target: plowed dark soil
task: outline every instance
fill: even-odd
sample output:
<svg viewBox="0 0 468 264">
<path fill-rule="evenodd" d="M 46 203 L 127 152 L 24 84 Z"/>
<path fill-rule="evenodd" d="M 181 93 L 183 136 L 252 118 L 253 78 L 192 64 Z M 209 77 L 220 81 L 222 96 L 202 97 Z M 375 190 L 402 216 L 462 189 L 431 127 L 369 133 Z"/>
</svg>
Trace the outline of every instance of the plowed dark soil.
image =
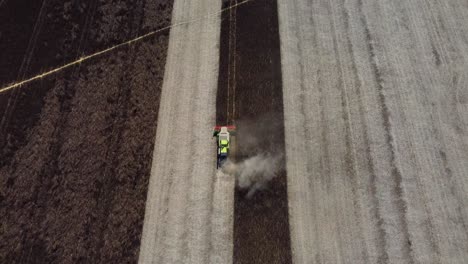
<svg viewBox="0 0 468 264">
<path fill-rule="evenodd" d="M 247 124 L 253 128 L 250 132 L 259 142 L 264 151 L 275 151 L 284 152 L 284 132 L 280 52 L 276 1 L 262 0 L 257 0 L 238 7 L 235 13 L 230 16 L 229 12 L 224 14 L 222 23 L 221 40 L 220 74 L 217 101 L 217 121 L 219 125 L 230 122 L 227 111 L 227 96 L 229 88 L 230 99 L 235 92 L 234 113 L 233 119 L 240 126 Z M 289 232 L 286 171 L 284 169 L 264 190 L 258 192 L 250 199 L 246 198 L 247 190 L 236 190 L 235 197 L 234 242 L 234 263 L 291 263 L 290 237 Z M 242 159 L 254 154 L 243 148 L 243 138 L 239 137 L 237 141 L 238 159 Z M 231 86 L 235 83 L 235 91 Z M 231 23 L 234 18 L 236 23 Z M 233 35 L 232 29 L 236 31 Z"/>
<path fill-rule="evenodd" d="M 156 132 L 158 107 L 168 41 L 168 31 L 154 37 L 60 72 L 55 75 L 0 95 L 0 263 L 129 263 L 137 261 L 154 138 Z M 1 86 L 33 75 L 118 43 L 170 23 L 172 0 L 134 1 L 130 4 L 122 0 L 95 0 L 66 2 L 56 0 L 30 1 L 6 0 L 0 7 L 0 58 L 0 82 Z"/>
</svg>

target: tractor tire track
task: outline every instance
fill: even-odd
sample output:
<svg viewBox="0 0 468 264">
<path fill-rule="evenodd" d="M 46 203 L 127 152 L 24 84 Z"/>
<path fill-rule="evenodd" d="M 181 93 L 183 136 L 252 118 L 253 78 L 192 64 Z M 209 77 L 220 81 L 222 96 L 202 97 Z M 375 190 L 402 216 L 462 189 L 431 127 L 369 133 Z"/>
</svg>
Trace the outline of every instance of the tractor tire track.
<svg viewBox="0 0 468 264">
<path fill-rule="evenodd" d="M 350 126 L 353 124 L 362 124 L 360 127 L 356 126 L 357 130 L 357 134 L 362 133 L 362 140 L 352 140 L 353 144 L 353 160 L 356 179 L 354 183 L 357 189 L 357 201 L 356 208 L 360 207 L 361 221 L 361 231 L 364 235 L 365 246 L 363 248 L 363 257 L 377 263 L 383 263 L 388 261 L 388 256 L 386 250 L 385 232 L 381 224 L 383 220 L 381 214 L 377 197 L 375 169 L 374 164 L 373 157 L 370 149 L 371 145 L 371 139 L 369 133 L 368 121 L 366 123 L 363 86 L 365 82 L 360 79 L 358 65 L 358 51 L 356 51 L 360 45 L 355 44 L 350 36 L 359 36 L 359 33 L 355 32 L 355 27 L 351 26 L 356 18 L 350 17 L 349 13 L 360 11 L 362 16 L 362 5 L 357 6 L 349 2 L 344 4 L 343 13 L 343 17 L 346 22 L 344 29 L 346 33 L 347 45 L 347 52 L 351 58 L 352 77 L 355 82 L 350 84 L 351 91 L 348 95 L 350 98 L 348 102 L 348 107 L 354 107 L 354 114 L 352 110 Z M 367 171 L 368 181 L 363 185 L 358 177 Z M 375 229 L 370 232 L 365 232 L 366 227 Z M 369 49 L 369 41 L 368 40 L 365 46 Z M 357 109 L 353 101 L 358 103 Z M 362 18 L 359 22 L 366 23 Z"/>
<path fill-rule="evenodd" d="M 386 182 L 385 190 L 377 188 L 381 193 L 385 192 L 388 196 L 390 203 L 385 200 L 381 200 L 380 204 L 383 209 L 391 209 L 382 214 L 386 238 L 387 254 L 390 262 L 412 261 L 410 255 L 411 245 L 405 212 L 406 207 L 402 195 L 402 176 L 400 170 L 396 164 L 394 135 L 392 133 L 391 115 L 388 108 L 388 104 L 384 90 L 384 81 L 382 77 L 382 73 L 376 58 L 376 51 L 373 42 L 375 41 L 369 28 L 368 20 L 363 11 L 363 2 L 358 0 L 358 8 L 361 13 L 361 23 L 364 28 L 369 55 L 370 64 L 375 77 L 375 82 L 377 85 L 379 105 L 381 106 L 381 113 L 386 144 L 389 157 L 390 174 L 393 179 L 393 182 Z M 391 240 L 387 238 L 390 236 L 396 238 Z M 397 229 L 396 234 L 393 228 Z M 376 186 L 380 186 L 378 181 Z M 383 183 L 383 178 L 380 182 Z"/>
<path fill-rule="evenodd" d="M 41 6 L 37 19 L 33 29 L 31 37 L 24 57 L 18 72 L 16 79 L 20 80 L 24 79 L 27 73 L 36 45 L 38 37 L 42 29 L 43 20 L 44 20 L 45 11 L 47 4 L 47 0 L 43 0 Z M 2 116 L 0 123 L 0 139 L 4 139 L 5 130 L 8 124 L 14 110 L 15 109 L 20 92 L 19 90 L 14 90 L 9 94 L 5 110 Z M 0 148 L 3 147 L 2 141 L 0 141 Z"/>
<path fill-rule="evenodd" d="M 11 82 L 20 75 L 21 68 L 24 68 L 28 56 L 32 48 L 32 42 L 39 31 L 40 25 L 43 20 L 42 14 L 43 16 L 47 0 L 34 2 L 33 4 L 23 0 L 10 2 L 2 1 L 2 6 L 0 10 L 0 22 L 3 26 L 0 30 L 0 35 L 2 38 L 2 52 L 1 50 L 2 60 L 0 63 L 0 80 L 6 84 Z M 20 13 L 26 4 L 29 4 L 26 16 L 21 18 L 9 16 L 9 13 Z"/>
<path fill-rule="evenodd" d="M 73 81 L 71 82 L 66 82 L 62 85 L 57 85 L 58 89 L 55 91 L 60 102 L 59 108 L 62 113 L 56 121 L 55 128 L 51 136 L 54 143 L 48 146 L 50 155 L 46 157 L 37 177 L 40 184 L 36 185 L 33 191 L 33 200 L 38 205 L 40 205 L 39 208 L 31 208 L 34 209 L 29 214 L 39 221 L 43 221 L 46 216 L 50 201 L 50 196 L 48 195 L 52 186 L 52 177 L 49 176 L 59 174 L 58 163 L 60 155 L 60 150 L 66 138 L 61 132 L 64 130 L 68 121 L 68 115 L 71 106 L 70 101 L 74 97 L 75 93 Z M 90 22 L 93 18 L 97 1 L 95 0 L 90 4 L 90 8 L 85 17 L 83 28 L 77 50 L 75 54 L 80 54 L 86 46 L 87 42 L 86 37 L 90 28 Z M 71 71 L 70 76 L 64 75 L 65 78 L 69 78 L 72 80 L 77 80 L 80 67 L 77 67 Z M 24 233 L 23 244 L 28 244 L 28 241 L 32 239 L 28 237 L 28 233 Z M 20 259 L 20 263 L 24 260 Z M 28 258 L 26 262 L 30 261 Z M 31 248 L 35 246 L 34 244 Z"/>
<path fill-rule="evenodd" d="M 30 226 L 30 223 L 43 218 L 44 208 L 47 203 L 47 198 L 42 197 L 47 190 L 49 185 L 48 183 L 49 178 L 43 174 L 47 172 L 45 167 L 41 168 L 37 166 L 37 169 L 29 170 L 32 175 L 28 176 L 34 183 L 28 188 L 31 188 L 31 192 L 27 192 L 22 196 L 29 197 L 31 201 L 40 206 L 34 207 L 26 207 L 18 212 L 26 211 L 29 217 L 26 221 L 27 230 L 34 230 L 35 227 Z M 38 55 L 34 55 L 34 52 L 40 49 L 40 44 L 36 48 L 37 38 L 42 39 L 43 37 L 38 32 L 42 24 L 45 23 L 48 27 L 52 22 L 49 15 L 46 22 L 41 22 L 36 24 L 33 45 L 31 46 L 25 63 L 23 63 L 22 70 L 22 78 L 28 74 L 29 66 L 37 67 L 36 63 L 31 64 L 33 57 L 38 57 Z M 30 232 L 23 232 L 21 239 L 22 240 L 21 245 L 23 246 L 21 256 L 17 261 L 30 261 L 27 259 L 23 259 L 24 257 L 29 258 L 32 251 L 40 251 L 43 249 L 32 241 Z M 15 171 L 14 167 L 18 166 L 18 162 L 14 161 L 10 169 L 13 169 L 8 179 L 13 186 L 16 181 L 22 181 L 22 178 L 26 176 L 17 173 L 23 171 L 20 169 Z M 25 101 L 30 98 L 34 98 L 34 94 L 41 94 L 41 90 L 37 92 L 33 92 L 32 97 L 27 95 L 26 96 L 22 95 L 19 107 L 25 105 Z M 15 118 L 21 117 L 22 113 L 24 110 L 20 108 L 16 111 L 16 107 L 10 107 L 9 110 L 18 112 L 21 114 L 14 114 Z M 59 38 L 59 42 L 65 42 L 67 38 L 72 38 L 68 35 L 64 38 Z M 41 13 L 45 15 L 46 2 L 44 2 Z M 8 153 L 4 154 L 7 158 L 11 158 Z M 34 122 L 27 121 L 26 124 L 34 124 Z M 15 148 L 19 148 L 22 144 L 18 144 Z M 49 2 L 49 8 L 53 3 Z M 44 164 L 49 163 L 46 159 Z M 18 122 L 15 119 L 13 123 Z M 54 136 L 50 137 L 55 140 Z M 21 92 L 18 94 L 22 94 L 25 92 Z M 13 133 L 12 129 L 9 133 Z M 10 231 L 14 232 L 14 228 Z M 23 67 L 25 64 L 28 67 Z M 31 110 L 27 109 L 26 112 Z M 66 53 L 66 50 L 62 51 Z M 8 114 L 4 115 L 8 117 Z M 31 176 L 35 174 L 35 177 Z"/>
<path fill-rule="evenodd" d="M 87 30 L 82 30 L 89 27 L 86 23 L 90 16 L 89 13 L 82 15 L 85 11 L 93 10 L 93 6 L 88 6 L 94 1 L 82 2 L 78 4 L 73 4 L 65 2 L 56 2 L 48 0 L 42 7 L 42 11 L 44 16 L 40 23 L 36 23 L 37 33 L 34 38 L 34 45 L 29 45 L 32 46 L 26 63 L 23 62 L 23 66 L 27 64 L 22 75 L 17 77 L 20 79 L 25 77 L 59 65 L 65 61 L 76 59 L 83 51 L 80 48 L 82 41 L 79 37 L 83 38 L 87 34 Z M 27 139 L 27 130 L 35 125 L 39 118 L 40 109 L 43 109 L 45 95 L 53 84 L 55 79 L 44 79 L 33 89 L 13 90 L 5 94 L 0 96 L 0 101 L 7 99 L 11 104 L 4 104 L 8 108 L 2 117 L 4 129 L 0 128 L 1 132 L 0 143 L 2 147 L 2 154 L 3 158 L 0 163 L 5 164 L 9 163 L 15 151 L 22 147 Z M 66 32 L 63 36 L 57 37 L 53 35 L 59 32 Z M 9 80 L 2 80 L 5 84 Z M 15 10 L 15 12 L 20 12 L 20 10 Z M 14 45 L 11 49 L 15 50 Z"/>
<path fill-rule="evenodd" d="M 18 73 L 16 75 L 16 79 L 23 79 L 27 74 L 30 62 L 33 55 L 34 49 L 36 45 L 37 38 L 42 29 L 42 23 L 44 19 L 45 11 L 47 4 L 47 0 L 41 2 L 39 11 L 35 22 L 33 28 L 28 44 L 26 48 L 25 54 L 19 67 Z M 1 110 L 2 115 L 0 121 L 0 148 L 3 149 L 6 143 L 6 130 L 11 117 L 16 105 L 20 92 L 18 89 L 7 94 L 2 96 L 3 97 L 1 101 L 6 103 L 1 104 Z M 5 74 L 6 76 L 1 79 L 4 81 L 8 80 L 8 74 Z M 8 38 L 8 33 L 5 33 L 5 38 Z M 14 71 L 14 67 L 12 70 L 10 67 L 9 71 Z M 11 59 L 6 56 L 5 60 L 6 59 Z"/>
<path fill-rule="evenodd" d="M 126 87 L 130 87 L 133 79 L 130 75 L 135 73 L 135 67 L 138 57 L 136 56 L 139 50 L 140 46 L 130 46 L 126 51 L 128 57 L 120 64 L 122 64 L 119 82 L 116 83 L 119 89 L 114 96 L 117 107 L 110 115 L 112 120 L 108 120 L 112 125 L 108 128 L 110 134 L 114 136 L 108 140 L 108 149 L 105 159 L 110 163 L 102 172 L 104 180 L 96 194 L 100 198 L 96 204 L 93 211 L 99 212 L 96 217 L 97 223 L 89 223 L 85 228 L 87 233 L 93 233 L 97 237 L 103 237 L 108 230 L 107 227 L 112 219 L 109 215 L 115 202 L 117 180 L 116 182 L 115 178 L 119 169 L 119 154 L 125 151 L 121 143 L 123 140 L 123 133 L 127 131 L 126 122 L 130 109 L 130 97 L 133 92 L 129 89 L 121 89 Z M 133 4 L 133 9 L 127 21 L 127 28 L 129 28 L 129 32 L 125 39 L 134 39 L 139 33 L 139 29 L 141 28 L 144 16 L 143 11 L 144 5 L 144 1 L 139 1 Z M 106 240 L 100 239 L 96 242 L 90 239 L 87 247 L 95 254 L 90 254 L 89 259 L 103 263 L 112 261 L 113 260 L 104 258 L 105 253 L 104 249 Z"/>
</svg>

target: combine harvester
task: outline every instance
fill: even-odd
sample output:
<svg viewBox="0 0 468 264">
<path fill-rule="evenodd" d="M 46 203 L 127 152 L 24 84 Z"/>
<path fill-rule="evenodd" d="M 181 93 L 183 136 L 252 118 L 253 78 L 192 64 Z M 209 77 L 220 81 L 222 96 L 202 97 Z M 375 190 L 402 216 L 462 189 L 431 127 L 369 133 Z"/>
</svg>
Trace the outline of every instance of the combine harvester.
<svg viewBox="0 0 468 264">
<path fill-rule="evenodd" d="M 234 126 L 215 126 L 214 129 L 213 133 L 213 137 L 217 137 L 217 169 L 221 168 L 225 161 L 228 159 L 230 150 L 230 136 L 235 136 L 236 131 L 236 127 Z"/>
</svg>

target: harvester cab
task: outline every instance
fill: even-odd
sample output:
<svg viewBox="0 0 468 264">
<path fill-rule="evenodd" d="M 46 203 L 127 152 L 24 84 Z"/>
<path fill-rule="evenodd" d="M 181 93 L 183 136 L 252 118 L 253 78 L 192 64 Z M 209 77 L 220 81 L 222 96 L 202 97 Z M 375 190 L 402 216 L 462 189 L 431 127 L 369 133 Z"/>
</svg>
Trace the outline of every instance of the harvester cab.
<svg viewBox="0 0 468 264">
<path fill-rule="evenodd" d="M 213 133 L 213 137 L 216 137 L 217 141 L 217 169 L 219 169 L 228 158 L 229 157 L 230 149 L 230 137 L 235 135 L 236 126 L 215 126 L 214 129 Z"/>
</svg>

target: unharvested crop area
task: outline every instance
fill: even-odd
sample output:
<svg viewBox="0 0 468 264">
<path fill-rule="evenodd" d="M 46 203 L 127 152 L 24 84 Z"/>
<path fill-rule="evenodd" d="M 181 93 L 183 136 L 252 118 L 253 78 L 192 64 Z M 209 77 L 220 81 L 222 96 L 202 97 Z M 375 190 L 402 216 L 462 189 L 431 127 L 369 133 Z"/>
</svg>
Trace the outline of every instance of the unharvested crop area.
<svg viewBox="0 0 468 264">
<path fill-rule="evenodd" d="M 281 66 L 276 1 L 264 0 L 257 0 L 241 6 L 223 15 L 221 32 L 220 69 L 217 99 L 217 124 L 236 124 L 239 129 L 239 136 L 236 140 L 236 158 L 239 162 L 261 153 L 281 156 L 284 152 L 284 129 L 281 76 Z M 278 175 L 250 198 L 246 197 L 249 189 L 236 189 L 234 202 L 233 263 L 291 263 L 291 258 L 288 214 L 286 170 L 285 172 L 284 158 L 280 158 Z M 232 105 L 228 106 L 227 97 L 233 100 Z"/>
<path fill-rule="evenodd" d="M 136 262 L 139 248 L 149 174 L 166 53 L 168 36 L 166 31 L 142 42 L 125 47 L 21 88 L 0 94 L 0 262 L 5 263 L 115 263 Z M 0 58 L 0 80 L 1 86 L 36 74 L 147 32 L 168 25 L 171 17 L 172 1 L 127 1 L 113 0 L 65 1 L 47 0 L 39 1 L 0 1 Z"/>
</svg>

